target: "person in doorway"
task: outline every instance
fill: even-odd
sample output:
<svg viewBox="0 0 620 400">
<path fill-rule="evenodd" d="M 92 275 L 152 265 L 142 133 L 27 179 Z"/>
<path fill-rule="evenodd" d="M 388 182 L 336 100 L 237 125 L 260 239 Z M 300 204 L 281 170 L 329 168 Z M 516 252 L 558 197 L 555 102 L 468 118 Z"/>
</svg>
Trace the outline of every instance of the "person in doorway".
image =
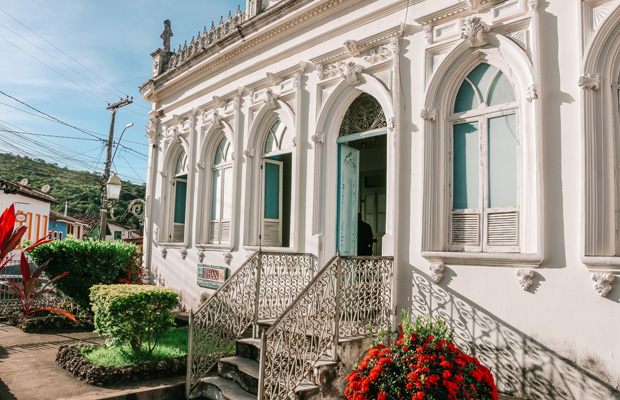
<svg viewBox="0 0 620 400">
<path fill-rule="evenodd" d="M 372 229 L 369 224 L 362 220 L 361 213 L 358 213 L 358 247 L 357 252 L 358 256 L 372 256 L 373 234 Z"/>
</svg>

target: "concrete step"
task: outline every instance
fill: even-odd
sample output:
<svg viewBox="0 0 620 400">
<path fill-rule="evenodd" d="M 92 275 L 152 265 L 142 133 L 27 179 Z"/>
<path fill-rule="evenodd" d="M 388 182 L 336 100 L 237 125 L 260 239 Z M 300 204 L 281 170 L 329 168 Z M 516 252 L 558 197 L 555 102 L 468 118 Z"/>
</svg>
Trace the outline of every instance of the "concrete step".
<svg viewBox="0 0 620 400">
<path fill-rule="evenodd" d="M 218 372 L 219 376 L 233 380 L 242 388 L 246 391 L 254 395 L 256 395 L 258 391 L 258 387 L 259 365 L 257 361 L 241 357 L 235 356 L 220 359 L 218 363 Z"/>
<path fill-rule="evenodd" d="M 236 345 L 236 354 L 237 356 L 245 358 L 259 362 L 260 357 L 261 341 L 260 339 L 246 338 L 237 340 Z"/>
<path fill-rule="evenodd" d="M 257 396 L 249 393 L 242 389 L 241 386 L 232 380 L 217 376 L 215 377 L 209 377 L 201 379 L 201 392 L 202 398 L 213 400 L 256 400 Z"/>
</svg>

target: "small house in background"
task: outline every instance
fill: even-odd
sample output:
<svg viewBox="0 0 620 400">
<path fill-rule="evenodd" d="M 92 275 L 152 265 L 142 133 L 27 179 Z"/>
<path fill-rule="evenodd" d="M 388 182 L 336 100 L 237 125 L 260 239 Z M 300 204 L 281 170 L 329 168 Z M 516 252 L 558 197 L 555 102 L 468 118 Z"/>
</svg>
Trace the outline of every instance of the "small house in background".
<svg viewBox="0 0 620 400">
<path fill-rule="evenodd" d="M 16 215 L 16 226 L 26 225 L 28 228 L 23 237 L 23 241 L 35 241 L 44 237 L 48 234 L 50 210 L 51 203 L 58 203 L 48 192 L 50 187 L 46 185 L 40 190 L 35 189 L 27 185 L 27 180 L 24 180 L 19 183 L 6 179 L 0 178 L 0 210 L 4 210 L 14 204 Z"/>
<path fill-rule="evenodd" d="M 50 214 L 49 231 L 56 231 L 52 234 L 52 238 L 61 240 L 65 239 L 69 235 L 73 235 L 76 239 L 81 240 L 84 236 L 84 232 L 88 225 L 83 221 L 55 211 L 50 210 Z"/>
<path fill-rule="evenodd" d="M 129 226 L 120 224 L 115 222 L 108 221 L 107 226 L 108 224 L 108 230 L 106 233 L 106 241 L 113 241 L 122 240 L 134 237 L 133 233 L 137 233 L 137 230 Z"/>
</svg>

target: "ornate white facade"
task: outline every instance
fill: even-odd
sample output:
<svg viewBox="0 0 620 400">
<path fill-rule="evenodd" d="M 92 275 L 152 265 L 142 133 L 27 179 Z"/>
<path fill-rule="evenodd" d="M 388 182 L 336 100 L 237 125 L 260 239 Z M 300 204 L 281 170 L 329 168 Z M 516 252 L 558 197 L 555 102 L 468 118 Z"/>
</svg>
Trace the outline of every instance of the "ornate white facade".
<svg viewBox="0 0 620 400">
<path fill-rule="evenodd" d="M 276 251 L 312 253 L 322 266 L 357 233 L 343 216 L 354 207 L 371 225 L 376 238 L 373 253 L 395 257 L 394 304 L 415 313 L 438 315 L 452 323 L 459 343 L 493 369 L 500 391 L 542 399 L 620 399 L 620 286 L 614 276 L 620 274 L 620 146 L 620 0 L 302 0 L 248 1 L 246 11 L 238 10 L 172 53 L 159 48 L 153 54 L 153 78 L 141 86 L 141 93 L 153 106 L 147 131 L 150 146 L 145 229 L 145 261 L 152 282 L 177 289 L 186 307 L 196 307 L 206 289 L 197 286 L 197 263 L 236 269 L 258 247 Z M 347 198 L 342 181 L 347 166 L 343 149 L 351 149 L 359 164 L 352 198 Z"/>
</svg>

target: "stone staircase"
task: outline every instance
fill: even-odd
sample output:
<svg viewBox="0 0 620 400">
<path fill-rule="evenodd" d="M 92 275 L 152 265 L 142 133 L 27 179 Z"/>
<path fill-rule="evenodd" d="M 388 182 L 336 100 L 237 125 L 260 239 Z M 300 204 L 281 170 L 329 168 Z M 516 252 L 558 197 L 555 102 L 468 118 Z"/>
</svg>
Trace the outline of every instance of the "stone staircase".
<svg viewBox="0 0 620 400">
<path fill-rule="evenodd" d="M 201 379 L 197 392 L 199 399 L 228 400 L 257 400 L 259 377 L 259 364 L 261 348 L 261 340 L 249 337 L 237 340 L 235 347 L 235 356 L 220 359 L 217 366 L 217 373 Z M 342 339 L 339 342 L 339 353 L 342 358 L 338 361 L 332 361 L 330 357 L 324 356 L 317 362 L 311 374 L 295 389 L 296 400 L 342 399 L 346 382 L 343 378 L 364 356 L 370 345 L 370 339 L 363 337 Z M 269 324 L 262 321 L 263 329 L 269 328 Z"/>
</svg>

